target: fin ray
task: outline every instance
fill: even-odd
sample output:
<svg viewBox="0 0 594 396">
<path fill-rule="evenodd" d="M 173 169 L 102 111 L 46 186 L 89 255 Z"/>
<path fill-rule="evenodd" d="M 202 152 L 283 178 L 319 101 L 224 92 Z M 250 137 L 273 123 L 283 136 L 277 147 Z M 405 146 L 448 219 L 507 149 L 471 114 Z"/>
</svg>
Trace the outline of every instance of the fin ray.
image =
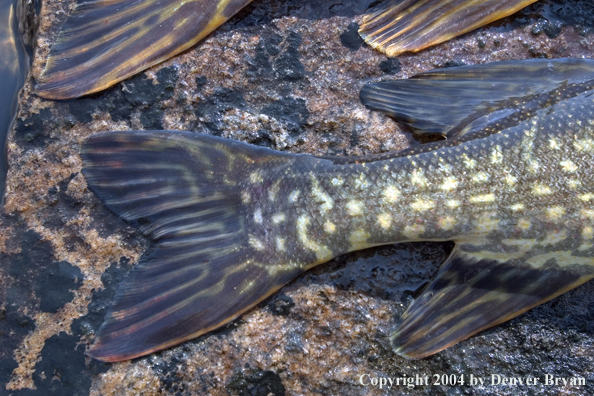
<svg viewBox="0 0 594 396">
<path fill-rule="evenodd" d="M 359 32 L 368 44 L 392 57 L 408 51 L 416 52 L 433 45 L 443 42 L 513 13 L 536 1 L 535 0 L 395 0 L 387 0 L 370 13 L 365 16 L 361 25 Z"/>
<path fill-rule="evenodd" d="M 483 330 L 509 320 L 514 317 L 594 278 L 594 274 L 591 269 L 565 267 L 538 269 L 516 263 L 501 262 L 487 259 L 478 259 L 455 248 L 450 257 L 440 270 L 436 278 L 402 316 L 401 322 L 390 335 L 392 346 L 398 354 L 411 358 L 422 358 L 438 352 Z"/>
<path fill-rule="evenodd" d="M 193 0 L 181 3 L 176 0 L 118 0 L 112 1 L 91 0 L 79 3 L 62 28 L 54 45 L 51 49 L 45 69 L 38 80 L 37 93 L 44 98 L 53 99 L 65 99 L 77 97 L 97 92 L 171 57 L 191 47 L 250 2 L 252 0 Z"/>
<path fill-rule="evenodd" d="M 594 79 L 594 61 L 586 59 L 532 59 L 534 60 L 509 61 L 434 70 L 414 76 L 407 80 L 384 81 L 365 85 L 360 94 L 362 103 L 369 108 L 383 112 L 410 126 L 417 133 L 443 134 L 449 138 L 458 136 L 519 113 L 522 109 L 517 106 L 517 100 L 544 94 L 559 88 L 560 84 L 582 83 Z"/>
<path fill-rule="evenodd" d="M 83 146 L 84 174 L 90 189 L 113 211 L 129 221 L 136 222 L 141 230 L 153 240 L 152 251 L 145 255 L 122 282 L 90 353 L 92 357 L 106 361 L 119 361 L 139 356 L 177 344 L 205 333 L 233 319 L 271 294 L 304 269 L 297 264 L 273 271 L 268 270 L 270 265 L 277 266 L 283 262 L 266 262 L 266 255 L 256 255 L 248 243 L 246 216 L 250 209 L 241 199 L 241 182 L 255 165 L 259 168 L 268 160 L 271 164 L 269 168 L 286 170 L 300 156 L 281 153 L 247 144 L 200 134 L 177 132 L 133 132 L 100 134 L 90 138 Z M 152 193 L 162 186 L 175 188 L 180 193 L 161 196 Z M 146 175 L 154 175 L 153 183 L 138 184 L 131 182 L 136 178 L 147 180 Z M 163 167 L 164 162 L 177 165 Z M 214 163 L 219 171 L 211 171 Z"/>
</svg>

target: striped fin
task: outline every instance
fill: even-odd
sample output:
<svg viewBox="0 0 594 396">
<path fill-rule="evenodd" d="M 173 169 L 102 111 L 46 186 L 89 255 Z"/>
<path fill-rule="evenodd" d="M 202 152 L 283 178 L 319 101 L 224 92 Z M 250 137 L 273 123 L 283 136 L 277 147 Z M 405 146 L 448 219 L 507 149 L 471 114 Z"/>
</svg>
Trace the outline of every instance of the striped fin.
<svg viewBox="0 0 594 396">
<path fill-rule="evenodd" d="M 577 84 L 589 81 L 594 79 L 594 61 L 587 59 L 566 59 L 550 60 L 546 59 L 517 60 L 441 69 L 419 74 L 407 80 L 384 81 L 365 85 L 360 94 L 361 102 L 371 109 L 381 111 L 405 123 L 418 133 L 444 134 L 449 138 L 462 135 L 511 116 L 519 116 L 523 108 L 517 104 L 520 100 L 526 106 L 539 106 L 539 101 L 529 101 L 531 97 L 548 93 L 560 88 L 563 84 Z"/>
<path fill-rule="evenodd" d="M 517 262 L 500 262 L 486 259 L 478 260 L 455 249 L 451 256 L 440 270 L 436 278 L 403 315 L 400 323 L 390 335 L 392 346 L 397 354 L 410 358 L 423 358 L 445 349 L 483 330 L 506 321 L 565 292 L 582 284 L 594 277 L 591 269 L 562 267 L 539 269 L 532 268 Z"/>
<path fill-rule="evenodd" d="M 252 0 L 192 0 L 188 1 L 170 0 L 79 0 L 76 8 L 64 24 L 50 53 L 45 69 L 37 82 L 37 94 L 47 99 L 65 99 L 78 97 L 100 91 L 135 74 L 190 48 L 223 23 Z"/>
<path fill-rule="evenodd" d="M 392 57 L 408 51 L 416 52 L 428 47 L 448 40 L 511 14 L 535 2 L 537 0 L 387 0 L 375 10 L 365 16 L 359 30 L 360 34 L 368 44 Z"/>
<path fill-rule="evenodd" d="M 247 233 L 250 208 L 241 198 L 242 189 L 248 184 L 247 177 L 254 169 L 264 169 L 276 177 L 276 170 L 286 172 L 302 156 L 285 154 L 235 141 L 195 133 L 169 132 L 136 132 L 111 133 L 93 136 L 83 146 L 84 174 L 90 189 L 114 212 L 135 225 L 153 241 L 152 248 L 122 283 L 89 354 L 94 358 L 105 361 L 118 361 L 137 357 L 178 344 L 212 330 L 233 319 L 271 294 L 304 269 L 294 263 L 286 266 L 275 262 L 275 252 L 256 251 L 250 245 Z"/>
</svg>

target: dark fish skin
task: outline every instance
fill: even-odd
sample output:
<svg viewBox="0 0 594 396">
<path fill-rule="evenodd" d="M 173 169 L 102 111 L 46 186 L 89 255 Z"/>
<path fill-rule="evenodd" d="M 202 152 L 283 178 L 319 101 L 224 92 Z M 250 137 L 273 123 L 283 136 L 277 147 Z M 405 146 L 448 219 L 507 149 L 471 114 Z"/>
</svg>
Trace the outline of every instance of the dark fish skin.
<svg viewBox="0 0 594 396">
<path fill-rule="evenodd" d="M 403 316 L 390 338 L 394 349 L 403 356 L 419 358 L 435 353 L 486 328 L 501 323 L 594 277 L 594 79 L 594 60 L 561 59 L 506 62 L 433 71 L 405 81 L 371 84 L 360 95 L 368 106 L 392 113 L 417 128 L 425 125 L 448 136 L 447 140 L 377 157 L 324 158 L 284 153 L 198 133 L 167 131 L 114 132 L 93 136 L 83 146 L 84 173 L 90 189 L 114 212 L 134 224 L 153 241 L 153 247 L 121 285 L 89 355 L 99 360 L 116 361 L 137 357 L 181 343 L 220 326 L 254 306 L 298 274 L 343 253 L 389 243 L 413 241 L 455 241 L 456 247 L 434 280 Z"/>
</svg>

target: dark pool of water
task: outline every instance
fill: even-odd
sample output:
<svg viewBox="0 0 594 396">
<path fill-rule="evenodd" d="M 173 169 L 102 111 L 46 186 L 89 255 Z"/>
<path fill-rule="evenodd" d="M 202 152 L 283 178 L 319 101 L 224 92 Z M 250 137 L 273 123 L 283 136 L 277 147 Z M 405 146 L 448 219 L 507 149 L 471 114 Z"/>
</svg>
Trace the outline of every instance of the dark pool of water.
<svg viewBox="0 0 594 396">
<path fill-rule="evenodd" d="M 7 135 L 16 112 L 18 92 L 22 86 L 28 69 L 26 58 L 26 52 L 18 34 L 18 27 L 16 15 L 16 0 L 0 0 L 0 198 L 0 207 L 4 202 L 5 184 L 7 171 L 6 142 Z"/>
</svg>

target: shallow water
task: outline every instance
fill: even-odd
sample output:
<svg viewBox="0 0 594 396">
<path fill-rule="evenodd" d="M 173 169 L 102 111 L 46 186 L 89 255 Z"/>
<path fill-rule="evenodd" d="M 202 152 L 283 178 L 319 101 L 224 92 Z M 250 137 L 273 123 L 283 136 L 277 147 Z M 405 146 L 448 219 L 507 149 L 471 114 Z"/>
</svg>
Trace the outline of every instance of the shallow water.
<svg viewBox="0 0 594 396">
<path fill-rule="evenodd" d="M 25 51 L 18 33 L 18 27 L 15 9 L 16 7 L 16 0 L 0 0 L 0 93 L 0 146 L 0 207 L 4 202 L 4 197 L 7 168 L 6 147 L 6 138 L 12 122 L 16 114 L 18 93 L 23 84 L 27 71 Z"/>
</svg>

